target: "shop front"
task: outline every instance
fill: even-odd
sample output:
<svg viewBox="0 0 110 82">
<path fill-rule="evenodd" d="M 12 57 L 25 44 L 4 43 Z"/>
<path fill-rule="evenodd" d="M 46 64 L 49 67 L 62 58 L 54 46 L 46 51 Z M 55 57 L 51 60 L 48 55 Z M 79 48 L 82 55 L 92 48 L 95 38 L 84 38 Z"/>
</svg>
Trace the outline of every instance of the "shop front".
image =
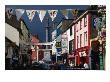
<svg viewBox="0 0 110 82">
<path fill-rule="evenodd" d="M 89 48 L 87 47 L 83 47 L 81 48 L 76 50 L 75 60 L 76 62 L 76 67 L 78 64 L 78 67 L 80 63 L 84 63 L 82 64 L 86 63 L 84 62 L 89 63 L 89 58 L 88 53 L 89 55 L 88 51 L 89 53 Z"/>
<path fill-rule="evenodd" d="M 75 56 L 74 55 L 70 55 L 69 54 L 68 59 L 70 65 L 71 63 L 75 65 Z"/>
</svg>

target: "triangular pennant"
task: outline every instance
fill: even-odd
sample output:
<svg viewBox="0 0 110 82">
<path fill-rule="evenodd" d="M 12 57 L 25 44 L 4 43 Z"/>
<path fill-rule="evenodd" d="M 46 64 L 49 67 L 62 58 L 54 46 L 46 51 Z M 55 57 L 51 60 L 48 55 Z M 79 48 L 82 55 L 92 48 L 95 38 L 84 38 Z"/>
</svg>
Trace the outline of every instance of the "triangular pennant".
<svg viewBox="0 0 110 82">
<path fill-rule="evenodd" d="M 65 9 L 66 10 L 61 10 L 62 14 L 64 15 L 67 20 L 68 18 L 68 16 L 69 10 Z"/>
<path fill-rule="evenodd" d="M 30 22 L 32 21 L 35 15 L 36 11 L 37 10 L 26 10 L 26 12 Z"/>
<path fill-rule="evenodd" d="M 48 12 L 52 20 L 53 21 L 57 15 L 58 11 L 59 10 L 48 10 Z"/>
<path fill-rule="evenodd" d="M 72 9 L 74 10 L 71 10 L 72 15 L 75 17 L 77 17 L 78 13 L 78 10 L 76 9 Z"/>
<path fill-rule="evenodd" d="M 6 13 L 8 17 L 8 19 L 10 19 L 13 13 L 14 9 L 10 8 L 6 8 Z"/>
<path fill-rule="evenodd" d="M 17 20 L 19 20 L 21 18 L 25 11 L 24 9 L 17 9 L 15 10 L 16 12 Z"/>
<path fill-rule="evenodd" d="M 37 10 L 41 23 L 42 22 L 46 14 L 46 10 Z"/>
</svg>

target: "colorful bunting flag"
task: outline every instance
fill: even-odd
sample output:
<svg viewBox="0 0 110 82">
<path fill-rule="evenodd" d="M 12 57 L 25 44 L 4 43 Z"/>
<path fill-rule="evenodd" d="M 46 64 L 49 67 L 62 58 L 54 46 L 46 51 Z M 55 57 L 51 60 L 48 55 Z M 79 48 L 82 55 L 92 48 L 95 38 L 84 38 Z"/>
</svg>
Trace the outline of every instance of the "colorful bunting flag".
<svg viewBox="0 0 110 82">
<path fill-rule="evenodd" d="M 36 11 L 37 11 L 38 14 L 41 22 L 42 22 L 46 14 L 46 10 L 26 10 L 26 12 L 30 22 L 32 21 L 35 15 Z M 65 17 L 67 20 L 68 18 L 69 11 L 71 11 L 72 15 L 75 17 L 77 17 L 78 13 L 78 10 L 76 9 L 72 10 L 74 9 L 63 9 L 65 10 L 61 10 L 61 12 Z M 21 18 L 25 11 L 24 9 L 15 9 L 17 20 L 19 20 Z M 52 20 L 53 22 L 56 17 L 58 12 L 58 11 L 59 10 L 48 10 L 49 15 Z M 10 19 L 12 15 L 14 10 L 10 8 L 6 8 L 7 15 L 9 19 Z"/>
<path fill-rule="evenodd" d="M 46 10 L 37 10 L 41 23 L 42 22 L 46 14 Z"/>
<path fill-rule="evenodd" d="M 75 17 L 78 15 L 78 10 L 76 9 L 72 9 L 74 10 L 71 10 L 72 15 Z"/>
<path fill-rule="evenodd" d="M 36 11 L 37 10 L 26 10 L 26 12 L 30 22 L 32 21 L 35 15 Z"/>
<path fill-rule="evenodd" d="M 17 19 L 18 20 L 21 18 L 25 11 L 24 9 L 15 9 L 16 13 Z"/>
<path fill-rule="evenodd" d="M 61 10 L 62 14 L 64 15 L 67 20 L 68 18 L 68 16 L 69 10 L 65 9 L 66 10 Z"/>
<path fill-rule="evenodd" d="M 59 10 L 48 10 L 48 12 L 52 20 L 53 21 L 57 15 L 58 11 Z"/>
<path fill-rule="evenodd" d="M 8 19 L 10 19 L 13 13 L 14 9 L 10 8 L 6 8 L 6 13 L 8 17 Z"/>
</svg>

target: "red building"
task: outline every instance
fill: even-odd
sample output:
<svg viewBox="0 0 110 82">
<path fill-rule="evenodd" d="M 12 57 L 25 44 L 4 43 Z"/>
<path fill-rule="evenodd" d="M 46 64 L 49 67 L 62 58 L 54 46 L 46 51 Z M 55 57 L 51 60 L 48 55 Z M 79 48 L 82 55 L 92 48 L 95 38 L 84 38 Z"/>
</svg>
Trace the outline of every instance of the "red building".
<svg viewBox="0 0 110 82">
<path fill-rule="evenodd" d="M 36 43 L 37 45 L 40 41 L 38 37 L 38 36 L 35 35 L 31 37 L 31 41 L 32 45 L 31 48 L 32 52 L 31 59 L 32 61 L 36 60 L 39 61 L 39 60 L 43 59 L 43 51 L 36 50 L 38 49 L 42 47 L 43 46 L 36 46 Z"/>
<path fill-rule="evenodd" d="M 91 45 L 90 41 L 91 39 L 96 37 L 97 35 L 97 33 L 95 29 L 92 24 L 93 24 L 93 19 L 96 15 L 95 11 L 87 11 L 83 13 L 80 17 L 76 19 L 73 25 L 74 26 L 74 30 L 75 34 L 74 32 L 74 37 L 75 43 L 74 41 L 76 53 L 74 54 L 76 54 L 75 57 L 76 64 L 79 65 L 81 61 L 82 63 L 86 62 L 89 63 L 89 57 L 90 43 Z"/>
</svg>

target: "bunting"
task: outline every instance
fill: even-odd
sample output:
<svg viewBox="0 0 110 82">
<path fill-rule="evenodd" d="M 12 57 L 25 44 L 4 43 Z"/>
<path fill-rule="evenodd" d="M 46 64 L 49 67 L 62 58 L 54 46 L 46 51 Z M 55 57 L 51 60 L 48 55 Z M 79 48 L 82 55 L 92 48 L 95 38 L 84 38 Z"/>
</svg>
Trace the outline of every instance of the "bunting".
<svg viewBox="0 0 110 82">
<path fill-rule="evenodd" d="M 14 9 L 10 8 L 6 8 L 6 13 L 8 17 L 9 20 L 12 16 Z"/>
<path fill-rule="evenodd" d="M 37 10 L 41 23 L 42 22 L 46 14 L 46 10 Z"/>
<path fill-rule="evenodd" d="M 71 10 L 72 15 L 75 17 L 77 17 L 78 13 L 78 10 L 76 9 L 72 9 L 74 10 Z"/>
<path fill-rule="evenodd" d="M 68 16 L 69 10 L 65 9 L 66 10 L 61 10 L 62 14 L 64 15 L 67 20 L 68 18 Z"/>
<path fill-rule="evenodd" d="M 26 10 L 26 12 L 30 22 L 32 22 L 33 19 L 35 15 L 36 11 L 37 10 Z"/>
<path fill-rule="evenodd" d="M 17 20 L 19 20 L 21 18 L 25 11 L 24 9 L 16 9 L 15 12 L 16 12 Z"/>
<path fill-rule="evenodd" d="M 58 11 L 59 10 L 48 10 L 48 12 L 52 20 L 53 21 L 57 15 Z"/>
<path fill-rule="evenodd" d="M 47 10 L 26 10 L 26 12 L 30 22 L 32 22 L 33 19 L 35 15 L 36 11 L 37 11 L 39 17 L 41 22 L 42 22 L 46 14 L 46 12 Z M 76 16 L 77 18 L 78 12 L 78 10 L 76 9 L 72 10 L 74 9 L 63 9 L 65 10 L 60 10 L 61 12 L 65 17 L 67 20 L 69 17 L 69 10 L 75 18 Z M 48 12 L 49 15 L 52 20 L 53 22 L 56 17 L 58 12 L 58 10 L 48 10 Z M 18 20 L 21 18 L 25 11 L 24 9 L 15 9 L 15 11 L 17 19 Z M 13 13 L 14 9 L 8 8 L 6 8 L 6 11 L 9 19 L 10 19 Z"/>
</svg>

